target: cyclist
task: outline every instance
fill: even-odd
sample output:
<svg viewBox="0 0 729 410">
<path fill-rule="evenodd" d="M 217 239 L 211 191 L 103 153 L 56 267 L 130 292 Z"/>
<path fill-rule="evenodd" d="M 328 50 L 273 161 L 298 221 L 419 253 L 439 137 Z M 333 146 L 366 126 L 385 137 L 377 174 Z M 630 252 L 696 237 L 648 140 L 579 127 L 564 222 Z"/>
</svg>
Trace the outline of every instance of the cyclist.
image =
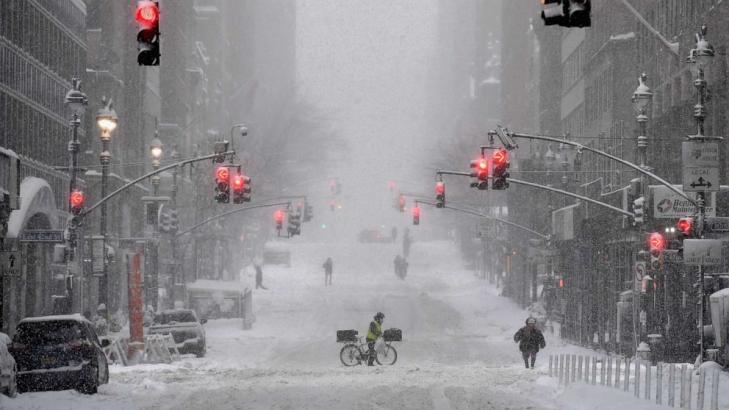
<svg viewBox="0 0 729 410">
<path fill-rule="evenodd" d="M 382 323 L 385 316 L 382 312 L 378 312 L 374 317 L 374 320 L 370 324 L 366 339 L 368 345 L 369 351 L 368 366 L 373 366 L 376 354 L 375 349 L 375 342 L 382 334 Z"/>
</svg>

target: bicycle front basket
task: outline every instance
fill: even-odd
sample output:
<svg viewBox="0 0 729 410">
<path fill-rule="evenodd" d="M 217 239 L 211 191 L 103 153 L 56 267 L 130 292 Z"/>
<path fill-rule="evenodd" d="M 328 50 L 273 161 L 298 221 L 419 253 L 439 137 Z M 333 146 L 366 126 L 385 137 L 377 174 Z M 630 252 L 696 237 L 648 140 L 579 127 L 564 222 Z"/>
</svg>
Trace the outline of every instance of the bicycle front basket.
<svg viewBox="0 0 729 410">
<path fill-rule="evenodd" d="M 389 329 L 386 329 L 383 333 L 383 339 L 388 342 L 391 342 L 395 341 L 399 342 L 402 341 L 402 333 L 401 329 L 393 328 Z"/>
<path fill-rule="evenodd" d="M 358 340 L 357 335 L 358 337 L 358 331 L 356 330 L 337 330 L 336 334 L 337 336 L 337 342 L 357 342 Z"/>
</svg>

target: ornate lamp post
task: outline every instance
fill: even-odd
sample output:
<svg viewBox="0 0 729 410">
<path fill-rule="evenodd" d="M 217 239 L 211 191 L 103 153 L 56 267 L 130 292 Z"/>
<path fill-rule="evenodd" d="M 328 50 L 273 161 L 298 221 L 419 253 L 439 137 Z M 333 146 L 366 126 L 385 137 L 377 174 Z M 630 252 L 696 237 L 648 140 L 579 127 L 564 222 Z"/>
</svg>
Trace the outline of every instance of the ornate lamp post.
<svg viewBox="0 0 729 410">
<path fill-rule="evenodd" d="M 150 154 L 152 161 L 152 166 L 154 170 L 159 169 L 161 160 L 163 153 L 163 145 L 159 139 L 156 135 L 155 138 L 151 141 L 150 146 Z M 153 186 L 154 196 L 158 196 L 159 192 L 160 179 L 159 175 L 156 175 L 150 178 Z"/>
<path fill-rule="evenodd" d="M 100 162 L 102 166 L 101 193 L 101 197 L 105 198 L 107 194 L 107 190 L 109 167 L 112 157 L 109 151 L 109 144 L 111 140 L 111 134 L 118 125 L 118 117 L 113 107 L 113 103 L 111 99 L 107 101 L 105 97 L 102 100 L 103 106 L 98 111 L 96 117 L 97 124 L 101 132 L 100 138 L 102 143 L 102 150 L 100 154 Z M 103 271 L 99 286 L 99 303 L 106 304 L 108 296 L 108 264 L 106 259 L 107 227 L 107 208 L 106 203 L 101 205 L 101 214 L 100 233 L 102 237 L 102 247 Z"/>
<path fill-rule="evenodd" d="M 636 120 L 639 125 L 640 132 L 637 138 L 637 145 L 640 156 L 639 161 L 640 167 L 651 172 L 651 168 L 647 166 L 647 152 L 648 140 L 646 133 L 648 117 L 647 113 L 653 96 L 651 89 L 646 85 L 647 75 L 643 72 L 638 79 L 639 84 L 634 93 L 631 100 L 635 111 L 637 115 Z"/>
</svg>

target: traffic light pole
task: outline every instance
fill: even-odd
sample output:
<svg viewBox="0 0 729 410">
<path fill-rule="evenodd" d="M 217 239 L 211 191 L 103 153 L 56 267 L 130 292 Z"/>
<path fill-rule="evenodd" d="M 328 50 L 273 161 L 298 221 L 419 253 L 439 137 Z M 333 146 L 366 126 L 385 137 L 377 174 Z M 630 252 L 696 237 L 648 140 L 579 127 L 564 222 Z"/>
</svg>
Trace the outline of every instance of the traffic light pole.
<svg viewBox="0 0 729 410">
<path fill-rule="evenodd" d="M 189 233 L 199 228 L 204 225 L 229 215 L 247 211 L 255 209 L 280 206 L 286 205 L 290 205 L 290 202 L 278 202 L 276 203 L 264 204 L 245 207 L 236 209 L 222 213 L 202 221 L 194 225 L 187 229 L 176 234 L 175 237 L 179 237 Z"/>
</svg>

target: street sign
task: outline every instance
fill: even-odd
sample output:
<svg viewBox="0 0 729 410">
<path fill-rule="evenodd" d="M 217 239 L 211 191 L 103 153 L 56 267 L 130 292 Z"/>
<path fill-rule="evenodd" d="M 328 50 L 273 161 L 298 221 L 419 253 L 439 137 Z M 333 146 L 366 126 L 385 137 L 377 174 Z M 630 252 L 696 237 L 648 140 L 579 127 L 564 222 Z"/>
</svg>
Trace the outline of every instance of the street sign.
<svg viewBox="0 0 729 410">
<path fill-rule="evenodd" d="M 684 239 L 683 244 L 684 248 L 683 252 L 684 262 L 685 265 L 700 266 L 709 266 L 720 265 L 722 261 L 722 241 L 715 239 Z"/>
<path fill-rule="evenodd" d="M 696 208 L 690 201 L 668 189 L 667 187 L 660 185 L 650 185 L 649 188 L 652 199 L 652 213 L 651 215 L 653 219 L 674 219 L 693 216 L 696 212 Z M 705 205 L 705 216 L 712 217 L 716 215 L 716 193 L 713 192 L 706 196 Z M 697 199 L 697 193 L 693 192 L 686 192 L 687 196 L 695 200 Z M 674 185 L 675 188 L 682 189 L 681 185 Z"/>
<path fill-rule="evenodd" d="M 683 190 L 695 192 L 700 191 L 719 191 L 720 187 L 719 176 L 719 144 L 715 142 L 691 141 L 684 141 L 682 145 L 683 179 Z"/>
<path fill-rule="evenodd" d="M 20 274 L 21 259 L 20 258 L 20 251 L 12 251 L 2 250 L 0 253 L 0 277 L 5 276 L 16 276 Z"/>
<path fill-rule="evenodd" d="M 64 242 L 64 230 L 26 230 L 21 232 L 19 239 L 20 242 L 33 242 L 56 243 L 60 243 Z"/>
<path fill-rule="evenodd" d="M 705 229 L 709 232 L 729 232 L 729 217 L 712 217 L 705 219 Z"/>
<path fill-rule="evenodd" d="M 646 274 L 646 262 L 642 261 L 636 261 L 634 267 L 635 277 L 637 282 L 640 282 Z"/>
</svg>

